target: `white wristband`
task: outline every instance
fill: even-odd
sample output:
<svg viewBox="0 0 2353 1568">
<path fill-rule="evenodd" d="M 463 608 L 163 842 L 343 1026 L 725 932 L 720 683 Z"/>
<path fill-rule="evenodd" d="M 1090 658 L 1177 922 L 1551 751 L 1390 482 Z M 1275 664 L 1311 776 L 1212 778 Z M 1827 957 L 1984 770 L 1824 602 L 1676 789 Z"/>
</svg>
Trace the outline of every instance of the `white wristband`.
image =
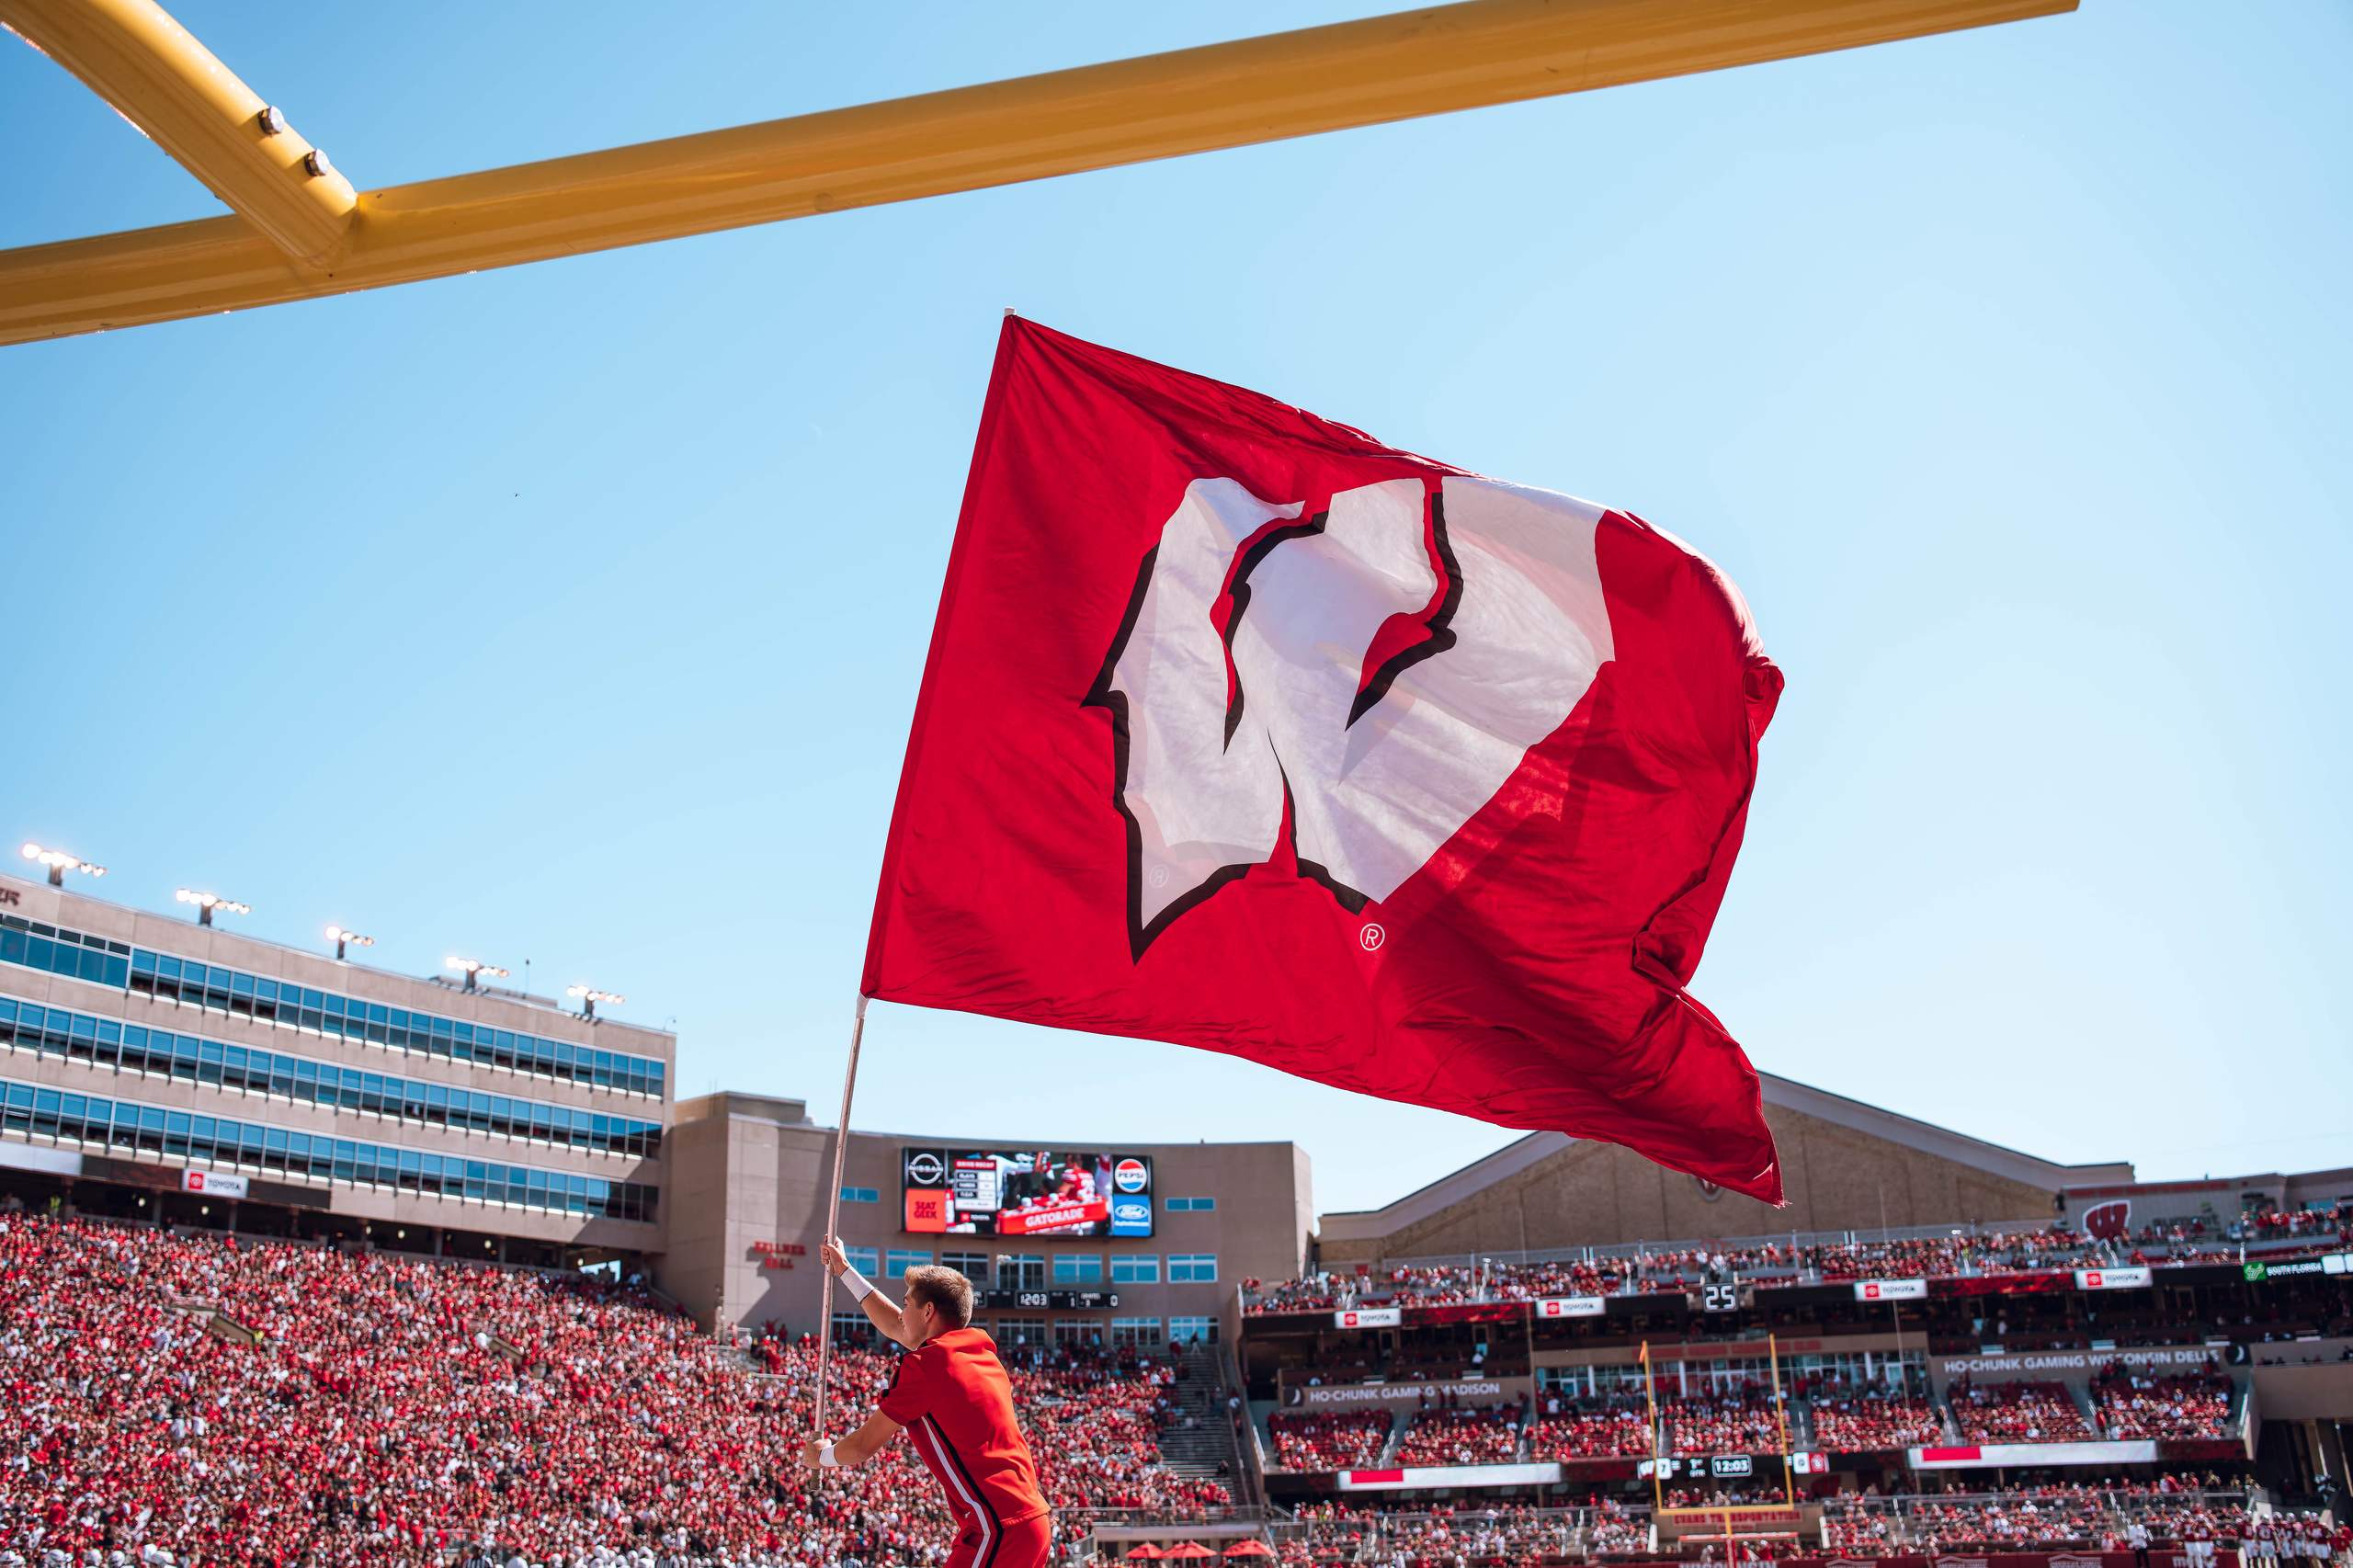
<svg viewBox="0 0 2353 1568">
<path fill-rule="evenodd" d="M 847 1267 L 839 1278 L 854 1301 L 861 1303 L 875 1288 L 853 1267 Z"/>
<path fill-rule="evenodd" d="M 821 1445 L 817 1464 L 820 1469 L 840 1468 L 833 1442 L 827 1441 Z"/>
</svg>

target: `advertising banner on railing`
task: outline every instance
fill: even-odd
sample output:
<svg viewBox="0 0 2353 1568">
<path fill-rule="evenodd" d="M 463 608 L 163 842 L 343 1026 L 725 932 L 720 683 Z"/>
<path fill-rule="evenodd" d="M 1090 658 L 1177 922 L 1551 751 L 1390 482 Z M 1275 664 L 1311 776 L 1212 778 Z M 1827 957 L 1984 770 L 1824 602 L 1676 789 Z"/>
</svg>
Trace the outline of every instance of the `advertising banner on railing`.
<svg viewBox="0 0 2353 1568">
<path fill-rule="evenodd" d="M 2143 1266 L 2075 1270 L 2074 1277 L 2078 1290 L 2099 1290 L 2150 1288 L 2153 1284 L 2153 1268 Z"/>
<path fill-rule="evenodd" d="M 1853 1281 L 1854 1299 L 1866 1301 L 1925 1300 L 1928 1294 L 1927 1282 L 1925 1278 L 1863 1280 Z"/>
<path fill-rule="evenodd" d="M 1913 1448 L 1907 1450 L 1907 1461 L 1913 1470 L 1959 1469 L 2006 1466 L 2082 1466 L 2155 1463 L 2158 1454 L 2154 1440 L 2136 1441 L 1993 1444 Z"/>
<path fill-rule="evenodd" d="M 1285 1376 L 1281 1384 L 1279 1407 L 1288 1411 L 1329 1411 L 1358 1409 L 1417 1409 L 1444 1402 L 1471 1406 L 1515 1403 L 1529 1397 L 1534 1381 L 1528 1376 L 1445 1380 L 1312 1384 Z"/>
<path fill-rule="evenodd" d="M 1540 1319 L 1594 1317 L 1604 1315 L 1606 1309 L 1606 1299 L 1599 1296 L 1574 1296 L 1570 1297 L 1540 1299 L 1534 1303 L 1536 1316 Z"/>
<path fill-rule="evenodd" d="M 1497 1487 L 1554 1484 L 1562 1480 L 1562 1467 L 1556 1463 L 1473 1465 L 1346 1471 L 1337 1473 L 1337 1488 L 1342 1491 L 1395 1490 L 1416 1488 Z"/>
<path fill-rule="evenodd" d="M 2343 1276 L 2353 1272 L 2353 1254 L 2338 1253 L 2321 1256 L 2279 1262 L 2250 1260 L 2241 1266 L 2245 1281 L 2251 1283 L 2264 1282 L 2270 1279 L 2312 1275 Z"/>
<path fill-rule="evenodd" d="M 1383 1307 L 1341 1309 L 1333 1313 L 1334 1327 L 1343 1329 L 1356 1329 L 1401 1326 L 1404 1313 L 1400 1307 Z"/>
<path fill-rule="evenodd" d="M 2021 1381 L 2085 1381 L 2113 1362 L 2128 1369 L 2169 1374 L 2202 1372 L 2220 1360 L 2220 1352 L 2202 1344 L 2192 1346 L 1958 1355 L 1932 1358 L 1930 1365 L 1932 1387 L 1940 1396 L 1951 1380 L 1964 1376 L 1979 1383 Z"/>
</svg>

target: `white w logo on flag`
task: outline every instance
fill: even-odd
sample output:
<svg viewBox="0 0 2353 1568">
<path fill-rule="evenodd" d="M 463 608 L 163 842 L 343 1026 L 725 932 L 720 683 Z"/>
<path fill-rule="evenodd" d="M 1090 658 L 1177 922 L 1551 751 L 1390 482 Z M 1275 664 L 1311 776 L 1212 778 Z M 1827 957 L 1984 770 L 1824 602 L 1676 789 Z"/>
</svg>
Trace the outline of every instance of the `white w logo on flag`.
<svg viewBox="0 0 2353 1568">
<path fill-rule="evenodd" d="M 1509 779 L 1528 750 L 1562 724 L 1612 653 L 1608 613 L 1593 551 L 1600 507 L 1560 494 L 1449 474 L 1434 490 L 1418 478 L 1386 481 L 1334 494 L 1324 511 L 1260 499 L 1229 478 L 1193 481 L 1143 562 L 1129 611 L 1087 701 L 1112 712 L 1119 806 L 1130 827 L 1130 935 L 1136 958 L 1176 917 L 1274 854 L 1289 798 L 1298 864 L 1353 912 L 1390 897 Z"/>
</svg>

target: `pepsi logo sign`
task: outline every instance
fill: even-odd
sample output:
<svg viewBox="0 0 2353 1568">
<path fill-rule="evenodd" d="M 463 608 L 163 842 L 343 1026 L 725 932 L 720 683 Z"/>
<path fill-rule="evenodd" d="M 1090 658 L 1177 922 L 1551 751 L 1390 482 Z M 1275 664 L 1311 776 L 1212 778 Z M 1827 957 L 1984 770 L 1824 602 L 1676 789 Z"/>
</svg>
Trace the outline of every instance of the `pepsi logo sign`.
<svg viewBox="0 0 2353 1568">
<path fill-rule="evenodd" d="M 1148 1181 L 1147 1168 L 1141 1159 L 1131 1156 L 1120 1159 L 1113 1168 L 1113 1183 L 1117 1190 L 1125 1193 L 1136 1193 L 1143 1190 Z"/>
</svg>

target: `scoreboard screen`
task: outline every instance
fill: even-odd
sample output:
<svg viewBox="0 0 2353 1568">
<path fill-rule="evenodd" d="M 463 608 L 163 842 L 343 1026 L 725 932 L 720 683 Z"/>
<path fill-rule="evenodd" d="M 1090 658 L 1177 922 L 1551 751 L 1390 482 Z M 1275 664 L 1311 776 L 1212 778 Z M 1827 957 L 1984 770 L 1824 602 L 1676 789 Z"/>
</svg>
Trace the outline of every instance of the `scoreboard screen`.
<svg viewBox="0 0 2353 1568">
<path fill-rule="evenodd" d="M 1152 1161 L 1145 1156 L 1110 1153 L 1038 1150 L 976 1150 L 910 1145 L 903 1150 L 904 1229 L 915 1233 L 1071 1239 L 1152 1236 L 1154 1231 Z"/>
</svg>

